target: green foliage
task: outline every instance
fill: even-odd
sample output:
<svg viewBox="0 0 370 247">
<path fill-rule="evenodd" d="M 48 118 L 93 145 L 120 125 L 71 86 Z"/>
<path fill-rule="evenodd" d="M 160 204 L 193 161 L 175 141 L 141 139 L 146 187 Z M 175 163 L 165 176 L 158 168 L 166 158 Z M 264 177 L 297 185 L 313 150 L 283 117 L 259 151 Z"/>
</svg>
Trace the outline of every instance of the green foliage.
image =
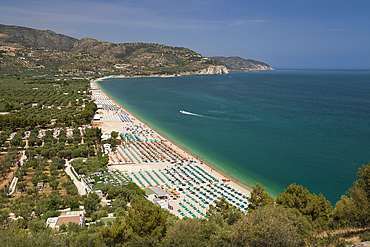
<svg viewBox="0 0 370 247">
<path fill-rule="evenodd" d="M 72 161 L 72 164 L 75 170 L 78 174 L 85 174 L 85 175 L 92 172 L 96 172 L 99 168 L 101 168 L 105 167 L 106 164 L 104 162 L 97 158 L 87 158 L 85 162 L 84 163 L 82 159 L 77 159 Z"/>
<path fill-rule="evenodd" d="M 51 186 L 53 190 L 57 190 L 59 183 L 59 181 L 55 179 L 52 179 L 50 183 L 50 187 Z"/>
<path fill-rule="evenodd" d="M 46 225 L 44 220 L 40 219 L 34 219 L 29 222 L 29 228 L 32 233 L 36 233 L 41 232 L 46 229 Z"/>
<path fill-rule="evenodd" d="M 63 169 L 65 165 L 65 163 L 66 163 L 64 159 L 56 158 L 55 157 L 52 161 L 54 165 L 55 164 L 56 165 L 56 169 Z"/>
<path fill-rule="evenodd" d="M 119 217 L 114 221 L 114 223 L 112 227 L 108 226 L 103 227 L 100 231 L 98 237 L 102 242 L 110 246 L 119 246 L 119 244 L 123 244 L 128 241 L 129 238 L 133 235 L 133 231 L 131 227 L 129 226 L 125 220 Z"/>
<path fill-rule="evenodd" d="M 88 195 L 83 201 L 84 208 L 86 212 L 86 216 L 88 217 L 99 208 L 100 204 L 99 204 L 101 200 L 97 194 L 96 193 L 92 193 Z"/>
<path fill-rule="evenodd" d="M 157 247 L 162 246 L 158 239 L 153 237 L 148 237 L 142 238 L 134 236 L 134 237 L 130 239 L 127 245 L 131 247 L 140 247 L 144 246 L 149 247 Z"/>
<path fill-rule="evenodd" d="M 5 110 L 10 110 L 15 109 L 8 115 L 0 115 L 0 130 L 9 128 L 15 130 L 21 128 L 29 127 L 32 129 L 37 126 L 41 126 L 45 127 L 52 119 L 57 119 L 60 124 L 67 124 L 68 126 L 72 123 L 73 119 L 77 119 L 79 124 L 87 123 L 90 121 L 91 111 L 94 107 L 90 106 L 84 111 L 77 110 L 75 106 L 66 107 L 69 102 L 74 102 L 81 96 L 74 92 L 85 89 L 88 85 L 88 81 L 72 81 L 58 85 L 57 91 L 54 77 L 49 83 L 35 85 L 33 79 L 26 84 L 11 77 L 6 77 L 0 81 L 0 98 L 5 100 L 5 103 L 0 102 L 0 111 Z M 31 144 L 35 145 L 35 137 L 30 137 Z M 36 108 L 31 105 L 35 103 L 39 104 Z M 42 80 L 48 80 L 44 78 Z M 67 95 L 63 93 L 68 93 Z"/>
<path fill-rule="evenodd" d="M 122 208 L 120 209 L 125 209 L 127 205 L 127 199 L 125 198 L 120 194 L 115 198 L 115 200 L 111 202 L 112 208 L 115 209 Z"/>
<path fill-rule="evenodd" d="M 299 246 L 305 246 L 304 238 L 308 236 L 311 227 L 309 223 L 298 210 L 286 208 L 279 206 L 266 205 L 268 206 L 261 207 L 248 214 L 248 217 L 244 217 L 235 224 L 235 230 L 230 233 L 230 241 L 232 246 L 252 246 L 256 247 L 277 246 L 290 246 L 294 247 Z"/>
<path fill-rule="evenodd" d="M 125 209 L 120 207 L 120 208 L 115 209 L 114 213 L 113 214 L 114 217 L 125 216 L 125 212 L 126 213 Z"/>
<path fill-rule="evenodd" d="M 318 247 L 334 246 L 339 247 L 345 247 L 350 243 L 348 243 L 343 239 L 340 238 L 340 236 L 332 234 L 329 232 L 328 231 L 327 236 L 323 237 L 312 237 L 307 240 L 307 246 Z"/>
<path fill-rule="evenodd" d="M 45 221 L 49 218 L 53 217 L 57 217 L 60 216 L 61 212 L 58 210 L 59 211 L 55 210 L 48 210 L 42 215 L 41 219 Z"/>
<path fill-rule="evenodd" d="M 104 210 L 98 210 L 100 211 L 93 212 L 90 217 L 92 217 L 90 218 L 94 221 L 101 219 L 102 217 L 106 217 L 108 216 L 108 212 Z"/>
<path fill-rule="evenodd" d="M 72 180 L 68 177 L 69 179 L 66 181 L 62 183 L 62 187 L 65 188 L 66 191 L 68 195 L 76 196 L 78 193 L 78 191 Z"/>
<path fill-rule="evenodd" d="M 345 196 L 342 196 L 341 200 L 337 202 L 336 207 L 334 213 L 335 218 L 343 222 L 348 222 L 352 224 L 361 226 L 362 227 L 366 227 L 370 226 L 370 163 L 366 165 L 363 165 L 359 170 L 357 174 L 358 180 L 354 182 L 354 186 L 349 189 L 348 193 L 349 197 Z"/>
<path fill-rule="evenodd" d="M 165 247 L 166 246 L 207 246 L 207 241 L 209 241 L 209 238 L 203 234 L 202 224 L 202 220 L 193 219 L 195 220 L 185 220 L 177 221 L 174 226 L 169 229 L 168 230 L 166 237 L 163 242 Z"/>
<path fill-rule="evenodd" d="M 45 199 L 41 199 L 37 201 L 36 206 L 34 209 L 34 212 L 36 216 L 41 217 L 41 215 L 47 212 L 48 211 L 47 206 L 47 200 Z"/>
<path fill-rule="evenodd" d="M 326 224 L 330 221 L 332 213 L 332 207 L 329 201 L 328 202 L 322 194 L 318 195 L 312 194 L 305 188 L 301 185 L 297 185 L 294 183 L 289 186 L 284 192 L 285 193 L 277 195 L 276 203 L 285 206 L 285 207 L 298 209 L 307 219 L 308 221 L 313 223 L 317 225 L 318 227 Z"/>
<path fill-rule="evenodd" d="M 66 208 L 70 207 L 71 209 L 72 210 L 79 209 L 80 204 L 79 201 L 79 197 L 78 197 L 75 195 L 76 196 L 64 197 L 62 203 L 63 203 L 63 207 Z"/>
<path fill-rule="evenodd" d="M 12 224 L 9 229 L 0 231 L 0 240 L 3 245 L 9 247 L 17 247 L 21 246 L 23 247 L 46 246 L 53 246 L 57 247 L 66 246 L 65 241 L 65 236 L 56 234 L 50 229 L 40 230 L 35 232 L 31 230 L 31 232 L 19 228 L 14 224 L 18 223 L 17 221 Z"/>
<path fill-rule="evenodd" d="M 111 137 L 115 139 L 116 138 L 117 138 L 119 133 L 116 131 L 112 131 L 111 133 Z"/>
<path fill-rule="evenodd" d="M 273 197 L 269 194 L 266 192 L 266 188 L 262 186 L 258 183 L 256 183 L 255 186 L 252 186 L 252 191 L 250 194 L 248 209 L 249 211 L 263 207 L 267 205 L 271 205 L 275 202 Z"/>
<path fill-rule="evenodd" d="M 127 217 L 125 217 L 126 222 L 128 227 L 132 229 L 134 235 L 141 237 L 146 237 L 150 236 L 156 238 L 160 240 L 165 236 L 167 228 L 166 224 L 167 218 L 166 214 L 162 210 L 159 206 L 157 206 L 150 202 L 145 199 L 141 199 L 131 203 L 131 207 L 127 208 Z"/>
<path fill-rule="evenodd" d="M 119 144 L 119 142 L 115 140 L 115 139 L 111 137 L 112 138 L 108 138 L 104 143 L 108 143 L 112 145 L 110 146 L 114 146 L 113 147 Z"/>
<path fill-rule="evenodd" d="M 10 211 L 6 209 L 0 209 L 0 224 L 1 226 L 4 222 L 6 223 L 10 215 L 9 216 Z"/>
<path fill-rule="evenodd" d="M 361 234 L 360 233 L 360 238 L 362 242 L 370 241 L 370 231 L 367 231 L 365 232 Z"/>
<path fill-rule="evenodd" d="M 119 186 L 106 186 L 101 189 L 103 193 L 107 193 L 107 199 L 112 199 L 117 198 L 118 200 L 122 200 L 120 198 L 128 202 L 134 201 L 135 199 L 140 198 L 138 199 L 144 198 L 145 194 L 145 192 L 138 187 L 139 186 L 134 183 L 129 183 L 128 185 L 123 187 Z M 114 201 L 112 205 L 116 204 L 114 203 Z"/>
<path fill-rule="evenodd" d="M 27 220 L 31 217 L 33 207 L 33 203 L 27 198 L 21 197 L 18 202 L 13 202 L 10 207 L 11 211 L 13 212 L 16 217 L 21 217 L 25 220 L 24 223 L 26 228 L 27 224 Z"/>
<path fill-rule="evenodd" d="M 47 209 L 52 211 L 55 210 L 59 210 L 62 202 L 60 195 L 55 193 L 53 195 L 53 193 L 49 195 L 47 202 Z"/>
<path fill-rule="evenodd" d="M 215 200 L 216 206 L 210 205 L 208 212 L 207 210 L 207 217 L 211 217 L 217 214 L 220 214 L 223 218 L 224 220 L 227 219 L 227 222 L 231 225 L 235 223 L 243 214 L 239 209 L 237 209 L 229 203 L 227 202 L 225 197 L 222 197 L 221 200 Z"/>
</svg>

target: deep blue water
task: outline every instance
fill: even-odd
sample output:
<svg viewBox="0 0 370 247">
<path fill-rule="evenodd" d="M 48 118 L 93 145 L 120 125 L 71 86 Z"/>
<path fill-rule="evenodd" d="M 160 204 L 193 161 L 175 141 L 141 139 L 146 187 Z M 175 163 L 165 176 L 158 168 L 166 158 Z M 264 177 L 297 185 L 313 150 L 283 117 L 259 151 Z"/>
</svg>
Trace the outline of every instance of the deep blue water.
<svg viewBox="0 0 370 247">
<path fill-rule="evenodd" d="M 172 78 L 153 78 L 111 79 L 100 82 L 99 86 L 114 99 L 139 118 L 172 140 L 196 154 L 206 161 L 249 186 L 259 181 L 274 197 L 292 183 L 301 184 L 315 194 L 322 193 L 334 205 L 354 182 L 359 167 L 370 162 L 370 70 L 279 70 L 257 72 L 232 72 L 227 75 L 187 76 Z M 181 109 L 192 114 L 181 114 Z"/>
</svg>

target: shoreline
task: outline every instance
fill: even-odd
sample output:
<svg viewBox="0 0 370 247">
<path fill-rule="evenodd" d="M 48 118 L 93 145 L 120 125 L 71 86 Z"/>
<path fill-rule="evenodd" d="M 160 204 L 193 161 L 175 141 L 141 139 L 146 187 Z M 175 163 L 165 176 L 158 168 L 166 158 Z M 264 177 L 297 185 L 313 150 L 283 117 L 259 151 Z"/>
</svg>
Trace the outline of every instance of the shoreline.
<svg viewBox="0 0 370 247">
<path fill-rule="evenodd" d="M 102 89 L 97 83 L 110 78 L 128 78 L 126 79 L 135 78 L 140 78 L 145 76 L 125 77 L 127 76 L 110 76 L 108 77 L 98 78 L 94 80 L 96 86 L 101 92 L 104 95 L 108 98 L 123 110 L 128 113 L 139 122 L 151 129 L 156 133 L 168 140 L 168 142 L 175 146 L 179 150 L 186 154 L 186 155 L 194 158 L 200 161 L 202 157 L 182 146 L 177 143 L 169 137 L 165 135 L 149 124 L 149 125 L 144 121 L 133 114 L 120 104 L 114 100 L 105 92 Z M 252 188 L 245 184 L 237 180 L 233 177 L 217 168 L 208 162 L 203 161 L 202 165 L 209 171 L 213 174 L 215 173 L 219 180 L 224 179 L 229 180 L 228 184 L 229 184 L 239 190 L 240 190 L 249 195 L 252 190 Z M 104 125 L 99 127 L 103 129 Z M 119 133 L 121 131 L 116 129 Z M 165 78 L 170 76 L 164 76 Z"/>
</svg>

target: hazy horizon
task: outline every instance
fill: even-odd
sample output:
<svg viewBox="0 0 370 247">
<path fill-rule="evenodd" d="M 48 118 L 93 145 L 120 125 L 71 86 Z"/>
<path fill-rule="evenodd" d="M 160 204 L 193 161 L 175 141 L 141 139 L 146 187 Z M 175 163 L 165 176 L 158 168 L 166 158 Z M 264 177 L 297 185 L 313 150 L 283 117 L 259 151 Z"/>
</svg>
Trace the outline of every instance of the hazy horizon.
<svg viewBox="0 0 370 247">
<path fill-rule="evenodd" d="M 44 0 L 29 1 L 15 0 L 2 3 L 0 10 L 0 24 L 22 26 L 44 30 L 49 30 L 80 39 L 85 37 L 117 43 L 143 42 L 185 47 L 209 57 L 216 56 L 236 56 L 265 62 L 274 68 L 289 69 L 370 69 L 370 49 L 368 45 L 370 41 L 369 23 L 370 17 L 367 12 L 370 6 L 370 2 L 362 0 L 346 1 L 324 0 L 326 1 L 310 0 L 294 1 L 286 0 L 277 2 L 272 0 L 250 1 L 231 0 L 183 1 L 164 0 L 152 1 L 140 1 L 96 0 L 90 1 L 84 0 L 51 2 Z"/>
</svg>

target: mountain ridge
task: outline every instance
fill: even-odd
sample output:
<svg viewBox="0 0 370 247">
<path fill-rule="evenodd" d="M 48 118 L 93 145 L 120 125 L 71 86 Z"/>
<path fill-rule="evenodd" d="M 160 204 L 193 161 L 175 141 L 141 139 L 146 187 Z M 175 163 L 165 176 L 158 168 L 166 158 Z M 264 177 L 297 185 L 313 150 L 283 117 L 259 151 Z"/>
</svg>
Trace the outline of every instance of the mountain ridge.
<svg viewBox="0 0 370 247">
<path fill-rule="evenodd" d="M 63 34 L 58 34 L 50 30 L 39 30 L 26 27 L 15 26 L 11 26 L 0 24 L 0 64 L 8 68 L 43 68 L 64 73 L 81 74 L 91 73 L 100 75 L 105 74 L 145 75 L 152 74 L 175 74 L 192 73 L 196 74 L 209 73 L 228 73 L 227 66 L 213 58 L 205 57 L 198 53 L 187 48 L 150 43 L 113 43 L 86 37 L 81 39 L 77 39 Z"/>
<path fill-rule="evenodd" d="M 237 56 L 227 57 L 220 56 L 216 56 L 214 57 L 210 57 L 221 63 L 225 65 L 228 70 L 244 71 L 259 70 L 274 70 L 272 67 L 267 64 L 266 63 L 251 59 L 245 59 Z"/>
</svg>

